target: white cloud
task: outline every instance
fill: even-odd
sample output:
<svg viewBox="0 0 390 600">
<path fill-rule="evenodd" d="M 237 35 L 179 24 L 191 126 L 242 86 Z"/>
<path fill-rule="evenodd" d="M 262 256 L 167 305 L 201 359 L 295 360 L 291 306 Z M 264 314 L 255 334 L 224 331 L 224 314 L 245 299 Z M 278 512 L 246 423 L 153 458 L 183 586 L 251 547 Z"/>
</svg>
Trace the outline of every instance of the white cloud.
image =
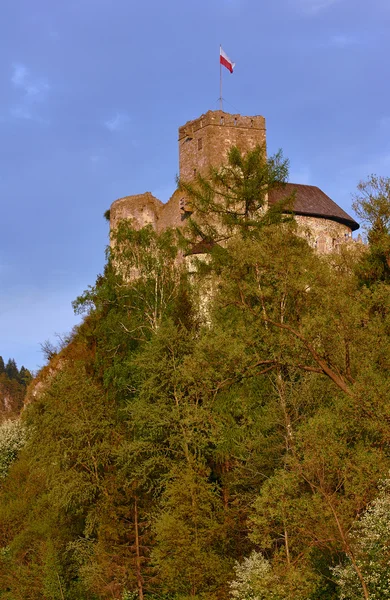
<svg viewBox="0 0 390 600">
<path fill-rule="evenodd" d="M 379 126 L 380 130 L 384 131 L 384 132 L 388 133 L 390 129 L 390 116 L 385 116 L 379 119 Z"/>
<path fill-rule="evenodd" d="M 343 0 L 292 0 L 297 8 L 307 14 L 316 14 L 323 10 L 325 10 L 329 8 L 333 5 Z"/>
<path fill-rule="evenodd" d="M 10 109 L 10 113 L 13 118 L 25 120 L 31 120 L 47 124 L 47 120 L 37 115 L 35 105 L 44 102 L 50 89 L 50 86 L 46 79 L 35 77 L 25 65 L 20 64 L 14 64 L 11 79 L 13 86 L 19 91 L 21 96 L 18 102 L 13 105 Z"/>
<path fill-rule="evenodd" d="M 22 105 L 14 105 L 10 110 L 11 116 L 15 118 L 28 120 L 32 120 L 34 118 L 33 117 L 30 111 L 26 106 Z"/>
<path fill-rule="evenodd" d="M 355 45 L 359 43 L 357 39 L 351 36 L 343 34 L 333 35 L 329 40 L 329 44 L 330 46 L 342 48 L 350 46 Z"/>
<path fill-rule="evenodd" d="M 20 64 L 18 65 L 14 65 L 13 72 L 11 79 L 12 83 L 17 86 L 23 86 L 26 79 L 27 74 L 27 70 L 25 66 Z"/>
<path fill-rule="evenodd" d="M 104 122 L 104 125 L 109 131 L 114 132 L 118 131 L 123 130 L 130 120 L 130 116 L 125 113 L 117 112 L 115 116 L 108 120 Z"/>
<path fill-rule="evenodd" d="M 11 80 L 15 87 L 20 89 L 25 94 L 26 98 L 36 101 L 43 100 L 50 88 L 50 86 L 46 79 L 38 78 L 34 77 L 26 66 L 22 64 L 15 64 L 13 67 L 13 71 Z"/>
</svg>

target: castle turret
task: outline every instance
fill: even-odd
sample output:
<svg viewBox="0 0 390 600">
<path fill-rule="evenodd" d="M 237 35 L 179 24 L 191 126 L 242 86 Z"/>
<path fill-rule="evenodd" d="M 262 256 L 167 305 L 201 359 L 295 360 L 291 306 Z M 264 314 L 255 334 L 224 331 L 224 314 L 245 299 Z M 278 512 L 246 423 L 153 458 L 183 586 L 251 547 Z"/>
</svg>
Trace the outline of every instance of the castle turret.
<svg viewBox="0 0 390 600">
<path fill-rule="evenodd" d="M 129 196 L 120 198 L 112 203 L 110 209 L 110 230 L 113 231 L 118 225 L 121 220 L 127 219 L 131 219 L 133 225 L 137 230 L 151 223 L 154 229 L 157 229 L 157 224 L 160 212 L 164 204 L 149 192 L 146 192 L 142 194 Z"/>
<path fill-rule="evenodd" d="M 188 122 L 183 126 L 179 128 L 179 160 L 180 178 L 185 181 L 189 181 L 198 173 L 206 174 L 210 166 L 217 167 L 226 162 L 227 154 L 232 146 L 237 146 L 243 153 L 252 150 L 256 145 L 265 146 L 266 140 L 266 129 L 264 116 L 243 116 L 238 114 L 234 115 L 219 110 L 217 111 L 209 111 L 197 119 Z"/>
</svg>

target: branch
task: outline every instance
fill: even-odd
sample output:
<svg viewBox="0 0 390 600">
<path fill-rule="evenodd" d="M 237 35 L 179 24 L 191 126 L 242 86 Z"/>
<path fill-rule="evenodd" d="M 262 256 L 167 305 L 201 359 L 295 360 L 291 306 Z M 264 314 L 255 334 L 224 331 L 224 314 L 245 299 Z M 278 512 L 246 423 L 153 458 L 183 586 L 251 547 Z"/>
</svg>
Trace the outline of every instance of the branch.
<svg viewBox="0 0 390 600">
<path fill-rule="evenodd" d="M 350 397 L 354 398 L 354 395 L 352 391 L 346 384 L 343 378 L 331 368 L 323 358 L 319 355 L 311 344 L 298 332 L 288 325 L 275 322 L 269 319 L 265 319 L 265 322 L 267 322 L 274 326 L 288 331 L 300 340 L 305 346 L 312 356 L 315 361 L 319 366 L 322 372 L 332 380 L 340 389 Z"/>
</svg>

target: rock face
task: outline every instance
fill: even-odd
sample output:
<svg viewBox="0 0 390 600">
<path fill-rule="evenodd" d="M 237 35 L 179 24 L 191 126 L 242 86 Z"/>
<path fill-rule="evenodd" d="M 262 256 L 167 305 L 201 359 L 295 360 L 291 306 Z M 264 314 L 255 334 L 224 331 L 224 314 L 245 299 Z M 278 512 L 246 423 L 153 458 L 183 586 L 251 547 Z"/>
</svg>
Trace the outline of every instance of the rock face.
<svg viewBox="0 0 390 600">
<path fill-rule="evenodd" d="M 195 177 L 197 173 L 206 174 L 210 166 L 217 167 L 225 163 L 228 149 L 234 145 L 244 152 L 251 150 L 258 145 L 266 147 L 266 129 L 264 116 L 252 116 L 233 115 L 220 111 L 208 111 L 207 113 L 179 128 L 179 175 L 182 180 L 189 181 Z M 346 241 L 351 240 L 353 231 L 359 228 L 359 224 L 321 190 L 317 187 L 299 184 L 288 184 L 285 188 L 271 193 L 268 202 L 272 204 L 294 192 L 295 196 L 293 210 L 301 232 L 319 252 L 328 253 Z M 187 213 L 186 198 L 181 190 L 176 190 L 168 202 L 164 204 L 149 192 L 143 194 L 123 197 L 113 202 L 110 211 L 110 230 L 114 230 L 121 219 L 132 219 L 134 226 L 139 229 L 150 223 L 158 233 L 170 227 L 179 227 L 184 224 Z"/>
<path fill-rule="evenodd" d="M 23 401 L 25 393 L 25 387 L 14 380 L 8 379 L 5 374 L 0 374 L 0 422 L 16 416 L 19 414 L 23 406 Z"/>
</svg>

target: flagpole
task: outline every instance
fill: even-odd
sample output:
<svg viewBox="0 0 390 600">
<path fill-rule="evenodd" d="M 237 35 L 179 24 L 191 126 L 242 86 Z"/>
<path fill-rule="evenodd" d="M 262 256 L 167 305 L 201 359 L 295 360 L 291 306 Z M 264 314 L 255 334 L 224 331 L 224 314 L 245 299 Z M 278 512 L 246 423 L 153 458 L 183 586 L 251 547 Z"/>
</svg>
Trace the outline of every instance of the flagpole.
<svg viewBox="0 0 390 600">
<path fill-rule="evenodd" d="M 222 90 L 222 69 L 221 56 L 221 52 L 222 46 L 220 45 L 220 84 L 220 99 L 219 97 L 220 103 L 220 110 L 223 111 L 223 107 Z"/>
</svg>

